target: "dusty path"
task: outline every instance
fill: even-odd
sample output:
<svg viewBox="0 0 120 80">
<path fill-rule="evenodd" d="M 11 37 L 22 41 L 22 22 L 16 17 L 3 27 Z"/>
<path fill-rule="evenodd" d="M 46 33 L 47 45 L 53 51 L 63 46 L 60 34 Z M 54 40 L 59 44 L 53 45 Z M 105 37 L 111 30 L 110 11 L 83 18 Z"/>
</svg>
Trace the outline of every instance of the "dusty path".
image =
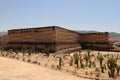
<svg viewBox="0 0 120 80">
<path fill-rule="evenodd" d="M 71 75 L 67 73 L 59 72 L 61 71 L 52 70 L 47 68 L 41 67 L 37 65 L 31 64 L 16 60 L 12 59 L 11 59 L 0 57 L 0 80 L 86 80 L 88 79 L 80 78 L 79 78 L 75 76 Z"/>
</svg>

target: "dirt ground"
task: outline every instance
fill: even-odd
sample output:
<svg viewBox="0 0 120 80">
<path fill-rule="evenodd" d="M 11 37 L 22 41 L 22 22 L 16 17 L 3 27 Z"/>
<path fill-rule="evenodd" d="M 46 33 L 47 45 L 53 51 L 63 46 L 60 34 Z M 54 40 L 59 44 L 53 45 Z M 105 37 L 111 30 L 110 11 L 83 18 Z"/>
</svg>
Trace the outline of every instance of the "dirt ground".
<svg viewBox="0 0 120 80">
<path fill-rule="evenodd" d="M 6 58 L 0 57 L 0 80 L 89 80 L 87 79 L 86 79 L 74 76 L 68 73 L 62 72 L 63 71 L 58 71 L 47 68 L 41 67 L 42 66 L 32 64 L 25 62 L 13 59 Z"/>
</svg>

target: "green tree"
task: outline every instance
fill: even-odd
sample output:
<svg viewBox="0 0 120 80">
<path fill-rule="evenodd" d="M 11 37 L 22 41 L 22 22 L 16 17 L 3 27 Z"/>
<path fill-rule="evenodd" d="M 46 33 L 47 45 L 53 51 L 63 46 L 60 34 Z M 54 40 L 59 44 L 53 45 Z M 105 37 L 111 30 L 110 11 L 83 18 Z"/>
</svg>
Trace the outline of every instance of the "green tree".
<svg viewBox="0 0 120 80">
<path fill-rule="evenodd" d="M 27 52 L 28 52 L 28 50 L 27 46 L 23 45 L 25 46 L 22 46 L 21 52 L 23 53 L 23 58 Z"/>
<path fill-rule="evenodd" d="M 28 54 L 30 57 L 31 55 L 31 54 L 35 52 L 35 47 L 31 47 L 30 49 L 29 47 Z"/>
<path fill-rule="evenodd" d="M 84 54 L 84 58 L 86 62 L 86 66 L 88 66 L 89 56 L 86 54 Z"/>
<path fill-rule="evenodd" d="M 8 52 L 9 52 L 9 56 L 12 57 L 13 51 L 13 49 L 9 49 Z"/>
<path fill-rule="evenodd" d="M 101 55 L 100 55 L 96 58 L 98 59 L 100 64 L 101 72 L 104 73 L 105 66 L 103 64 L 104 57 Z"/>
<path fill-rule="evenodd" d="M 105 66 L 103 64 L 101 67 L 101 72 L 104 73 Z"/>
<path fill-rule="evenodd" d="M 79 61 L 79 57 L 78 53 L 76 53 L 72 56 L 74 56 L 74 60 L 76 65 L 77 65 L 77 69 L 79 67 L 78 62 Z"/>
<path fill-rule="evenodd" d="M 45 48 L 44 47 L 42 52 L 46 54 L 46 55 L 48 58 L 50 54 L 48 49 Z"/>
<path fill-rule="evenodd" d="M 88 56 L 90 57 L 91 50 L 88 49 L 87 52 Z"/>
<path fill-rule="evenodd" d="M 99 55 L 98 58 L 100 65 L 101 68 L 102 66 L 102 64 L 104 59 L 102 55 Z"/>
<path fill-rule="evenodd" d="M 91 62 L 92 66 L 95 67 L 96 67 L 95 61 Z"/>
<path fill-rule="evenodd" d="M 92 61 L 90 59 L 89 62 L 89 67 L 91 68 Z"/>
<path fill-rule="evenodd" d="M 105 70 L 107 70 L 106 64 L 103 65 Z"/>
<path fill-rule="evenodd" d="M 115 71 L 116 65 L 117 67 L 116 60 L 112 57 L 107 60 L 107 64 L 109 71 L 108 70 L 109 77 L 115 78 Z"/>
<path fill-rule="evenodd" d="M 19 50 L 16 50 L 15 53 L 17 56 L 19 52 Z"/>
<path fill-rule="evenodd" d="M 25 55 L 28 51 L 28 50 L 27 46 L 23 45 L 25 46 L 22 46 L 21 52 L 23 53 L 23 62 L 25 59 Z"/>
<path fill-rule="evenodd" d="M 80 54 L 80 67 L 83 68 L 84 66 L 82 56 L 82 54 Z"/>
</svg>

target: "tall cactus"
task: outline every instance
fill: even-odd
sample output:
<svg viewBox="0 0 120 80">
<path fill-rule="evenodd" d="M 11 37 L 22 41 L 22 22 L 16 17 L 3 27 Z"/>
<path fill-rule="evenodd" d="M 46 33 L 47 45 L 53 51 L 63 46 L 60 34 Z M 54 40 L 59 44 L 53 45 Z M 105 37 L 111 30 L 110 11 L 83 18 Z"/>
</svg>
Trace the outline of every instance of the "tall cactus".
<svg viewBox="0 0 120 80">
<path fill-rule="evenodd" d="M 9 49 L 8 52 L 9 52 L 9 56 L 12 57 L 11 55 L 13 54 L 13 49 Z"/>
<path fill-rule="evenodd" d="M 80 67 L 83 68 L 83 63 L 82 54 L 79 54 L 80 58 Z"/>
<path fill-rule="evenodd" d="M 109 75 L 109 77 L 115 78 L 115 71 L 116 65 L 117 67 L 116 60 L 112 57 L 107 60 L 107 65 L 110 71 L 108 71 Z"/>
<path fill-rule="evenodd" d="M 21 52 L 23 53 L 23 58 L 25 55 L 28 51 L 27 46 L 23 45 L 25 46 L 22 46 Z"/>
<path fill-rule="evenodd" d="M 70 64 L 70 66 L 73 66 L 73 57 L 71 57 Z"/>
<path fill-rule="evenodd" d="M 1 55 L 4 49 L 4 46 L 2 45 L 0 45 L 0 51 Z"/>
<path fill-rule="evenodd" d="M 120 67 L 120 65 L 117 65 L 116 68 L 117 71 L 117 75 L 119 75 Z"/>
<path fill-rule="evenodd" d="M 62 64 L 62 58 L 60 56 L 59 61 L 59 68 L 61 68 Z"/>
<path fill-rule="evenodd" d="M 50 54 L 48 49 L 46 48 L 44 48 L 43 51 L 46 55 L 48 58 Z"/>
<path fill-rule="evenodd" d="M 78 63 L 79 59 L 79 55 L 76 53 L 72 56 L 74 56 L 74 60 L 76 65 L 77 65 L 77 69 L 79 67 Z"/>
<path fill-rule="evenodd" d="M 89 61 L 89 66 L 91 69 L 91 65 L 92 61 L 90 59 Z"/>
<path fill-rule="evenodd" d="M 87 53 L 90 58 L 90 55 L 91 51 L 89 50 L 87 50 Z"/>
<path fill-rule="evenodd" d="M 86 54 L 84 54 L 84 58 L 86 61 L 86 66 L 88 66 L 89 56 Z"/>
<path fill-rule="evenodd" d="M 99 58 L 98 59 L 100 63 L 100 67 L 102 67 L 102 64 L 104 59 L 102 55 L 101 55 L 97 57 Z"/>
</svg>

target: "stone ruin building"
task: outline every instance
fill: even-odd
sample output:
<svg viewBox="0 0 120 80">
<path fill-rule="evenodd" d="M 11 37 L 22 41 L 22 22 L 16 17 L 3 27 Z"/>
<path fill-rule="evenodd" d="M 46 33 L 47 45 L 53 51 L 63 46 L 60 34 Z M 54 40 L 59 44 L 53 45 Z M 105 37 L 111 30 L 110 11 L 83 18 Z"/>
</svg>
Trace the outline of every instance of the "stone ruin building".
<svg viewBox="0 0 120 80">
<path fill-rule="evenodd" d="M 59 27 L 60 26 L 49 26 L 47 27 L 34 28 L 18 29 L 8 30 L 8 37 L 7 48 L 10 49 L 10 48 L 15 49 L 20 49 L 24 46 L 28 46 L 26 47 L 30 48 L 34 47 L 37 50 L 47 49 L 48 50 L 51 52 L 56 52 L 58 51 L 67 49 L 68 50 L 78 50 L 82 48 L 83 49 L 90 49 L 105 50 L 109 50 L 111 46 L 110 45 L 109 38 L 109 34 L 108 32 L 102 33 L 79 33 L 74 31 Z"/>
</svg>

